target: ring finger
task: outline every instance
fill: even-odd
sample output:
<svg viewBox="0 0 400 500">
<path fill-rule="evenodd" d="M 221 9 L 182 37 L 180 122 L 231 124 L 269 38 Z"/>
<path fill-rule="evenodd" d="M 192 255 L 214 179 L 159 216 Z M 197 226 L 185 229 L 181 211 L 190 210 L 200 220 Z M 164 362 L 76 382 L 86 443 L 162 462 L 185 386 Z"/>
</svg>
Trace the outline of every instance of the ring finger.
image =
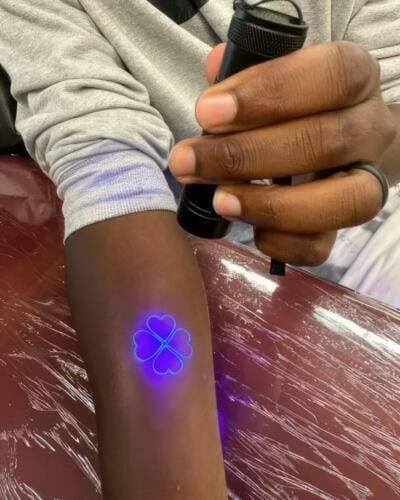
<svg viewBox="0 0 400 500">
<path fill-rule="evenodd" d="M 373 218 L 382 209 L 383 197 L 382 186 L 375 176 L 364 170 L 354 169 L 347 172 L 339 172 L 327 178 L 293 186 L 265 186 L 246 184 L 221 186 L 217 189 L 214 199 L 214 210 L 223 217 L 238 218 L 247 222 L 256 227 L 283 232 L 311 234 L 332 231 L 361 224 Z"/>
</svg>

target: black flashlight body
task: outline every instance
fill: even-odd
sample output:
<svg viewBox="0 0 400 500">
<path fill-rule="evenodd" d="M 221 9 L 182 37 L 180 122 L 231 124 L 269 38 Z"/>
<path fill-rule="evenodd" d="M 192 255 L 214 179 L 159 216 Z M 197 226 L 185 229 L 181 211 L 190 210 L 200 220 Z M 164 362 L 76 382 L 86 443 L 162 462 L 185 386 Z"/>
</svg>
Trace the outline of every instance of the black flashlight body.
<svg viewBox="0 0 400 500">
<path fill-rule="evenodd" d="M 303 47 L 307 34 L 308 28 L 304 21 L 299 7 L 290 0 L 296 7 L 299 17 L 294 17 L 280 12 L 249 4 L 242 0 L 237 0 L 234 5 L 235 10 L 229 30 L 227 44 L 217 83 L 247 68 L 288 54 Z M 213 208 L 213 199 L 217 186 L 192 184 L 184 187 L 178 211 L 178 221 L 185 230 L 196 236 L 209 239 L 216 239 L 224 237 L 228 232 L 231 224 L 216 213 Z M 273 262 L 271 268 L 271 273 L 283 275 L 285 267 L 283 263 Z M 279 184 L 290 184 L 290 179 L 278 179 L 274 181 Z"/>
</svg>

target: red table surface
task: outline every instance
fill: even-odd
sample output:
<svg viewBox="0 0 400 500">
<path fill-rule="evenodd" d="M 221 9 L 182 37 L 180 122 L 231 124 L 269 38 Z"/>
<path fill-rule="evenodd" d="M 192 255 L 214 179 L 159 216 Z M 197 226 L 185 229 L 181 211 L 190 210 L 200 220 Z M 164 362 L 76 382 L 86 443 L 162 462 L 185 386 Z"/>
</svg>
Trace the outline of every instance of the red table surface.
<svg viewBox="0 0 400 500">
<path fill-rule="evenodd" d="M 399 499 L 400 493 L 400 312 L 294 269 L 284 279 L 268 275 L 268 261 L 245 248 L 224 242 L 192 240 L 206 283 L 212 322 L 219 414 L 230 498 L 251 499 Z M 0 156 L 0 392 L 0 499 L 38 499 L 87 500 L 101 498 L 93 402 L 66 299 L 60 207 L 52 185 L 32 162 L 21 157 Z"/>
</svg>

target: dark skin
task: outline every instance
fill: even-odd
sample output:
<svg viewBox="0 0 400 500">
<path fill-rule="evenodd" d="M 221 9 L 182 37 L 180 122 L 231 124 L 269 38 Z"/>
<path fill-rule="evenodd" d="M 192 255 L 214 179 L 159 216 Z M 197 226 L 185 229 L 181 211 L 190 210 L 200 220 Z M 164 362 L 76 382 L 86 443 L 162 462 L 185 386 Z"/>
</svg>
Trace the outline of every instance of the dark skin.
<svg viewBox="0 0 400 500">
<path fill-rule="evenodd" d="M 214 199 L 214 209 L 225 218 L 242 220 L 254 226 L 256 244 L 261 251 L 274 258 L 296 265 L 319 265 L 327 259 L 335 242 L 337 230 L 361 224 L 373 218 L 382 207 L 382 190 L 380 184 L 372 174 L 356 169 L 321 179 L 322 170 L 361 161 L 379 165 L 393 183 L 400 180 L 400 106 L 387 106 L 382 99 L 380 83 L 380 69 L 376 60 L 360 46 L 345 41 L 309 47 L 288 56 L 250 68 L 210 88 L 200 96 L 196 108 L 198 123 L 211 135 L 185 140 L 178 144 L 171 153 L 170 169 L 181 183 L 220 184 Z M 257 186 L 248 184 L 252 180 L 294 176 L 303 174 L 314 175 L 314 181 L 295 186 Z M 206 73 L 211 84 L 219 70 L 225 47 L 223 43 L 213 50 L 206 63 Z"/>
<path fill-rule="evenodd" d="M 104 499 L 172 500 L 176 499 L 221 500 L 227 497 L 220 441 L 218 431 L 210 329 L 205 294 L 200 273 L 191 248 L 183 232 L 178 226 L 173 212 L 155 212 L 127 215 L 87 227 L 69 237 L 66 243 L 67 277 L 69 297 L 84 359 L 94 394 L 97 419 Z M 180 324 L 191 332 L 194 352 L 180 376 L 148 377 L 132 354 L 132 336 L 139 317 L 161 311 L 174 314 Z"/>
<path fill-rule="evenodd" d="M 397 125 L 397 131 L 395 139 L 390 146 L 385 152 L 380 163 L 381 169 L 385 174 L 391 186 L 397 185 L 400 181 L 400 104 L 393 104 L 388 107 Z"/>
</svg>

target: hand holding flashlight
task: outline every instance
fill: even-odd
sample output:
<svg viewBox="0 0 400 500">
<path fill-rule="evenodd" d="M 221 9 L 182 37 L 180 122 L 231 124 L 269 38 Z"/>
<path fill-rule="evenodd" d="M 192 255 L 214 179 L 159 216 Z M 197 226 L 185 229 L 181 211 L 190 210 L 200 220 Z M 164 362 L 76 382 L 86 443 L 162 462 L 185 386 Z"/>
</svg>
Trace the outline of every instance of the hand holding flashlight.
<svg viewBox="0 0 400 500">
<path fill-rule="evenodd" d="M 211 199 L 214 212 L 225 218 L 242 220 L 254 226 L 256 244 L 260 250 L 275 259 L 297 265 L 318 265 L 325 261 L 329 255 L 339 229 L 360 224 L 374 217 L 381 208 L 387 195 L 387 183 L 375 168 L 366 169 L 366 164 L 377 165 L 394 138 L 396 130 L 392 116 L 381 96 L 378 64 L 366 50 L 352 43 L 337 42 L 309 47 L 270 61 L 256 64 L 210 87 L 197 102 L 196 117 L 208 135 L 183 141 L 174 148 L 170 160 L 171 170 L 182 184 L 210 185 L 219 186 Z M 286 178 L 312 173 L 314 180 L 299 185 L 271 186 L 250 184 L 252 180 Z M 219 46 L 206 61 L 211 83 L 220 64 L 222 50 Z"/>
</svg>

